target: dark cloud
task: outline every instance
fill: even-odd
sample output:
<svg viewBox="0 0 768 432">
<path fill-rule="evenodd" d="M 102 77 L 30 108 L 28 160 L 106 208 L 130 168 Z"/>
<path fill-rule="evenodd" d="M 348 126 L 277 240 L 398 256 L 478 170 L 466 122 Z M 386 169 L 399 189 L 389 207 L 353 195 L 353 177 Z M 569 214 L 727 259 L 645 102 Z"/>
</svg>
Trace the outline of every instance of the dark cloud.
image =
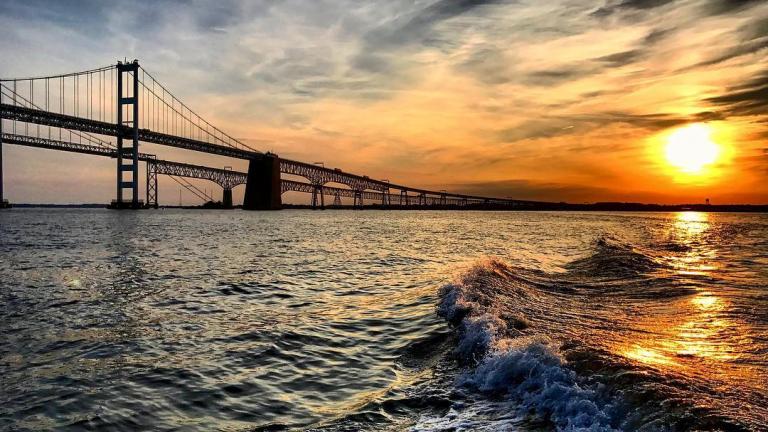
<svg viewBox="0 0 768 432">
<path fill-rule="evenodd" d="M 512 79 L 514 73 L 511 69 L 511 63 L 505 51 L 497 47 L 486 47 L 475 51 L 467 59 L 456 66 L 455 69 L 460 72 L 469 74 L 481 82 L 492 85 L 507 83 Z"/>
<path fill-rule="evenodd" d="M 630 126 L 655 132 L 689 123 L 723 120 L 723 115 L 717 112 L 709 111 L 703 111 L 690 116 L 682 116 L 664 113 L 636 114 L 621 112 L 606 112 L 587 115 L 579 115 L 554 117 L 538 121 L 531 121 L 498 131 L 497 136 L 498 141 L 508 143 L 532 139 L 545 139 L 570 135 L 578 135 L 590 130 L 594 130 L 614 124 L 625 124 Z"/>
<path fill-rule="evenodd" d="M 463 15 L 485 6 L 503 3 L 509 3 L 513 1 L 493 0 L 439 0 L 405 18 L 397 18 L 372 31 L 365 36 L 367 49 L 381 49 L 389 47 L 401 47 L 411 44 L 423 43 L 429 39 L 435 26 L 443 21 Z"/>
<path fill-rule="evenodd" d="M 751 21 L 734 31 L 738 36 L 738 42 L 721 53 L 716 56 L 696 64 L 686 69 L 686 70 L 715 65 L 722 63 L 735 58 L 753 54 L 768 48 L 768 18 L 764 18 Z"/>
<path fill-rule="evenodd" d="M 446 53 L 460 46 L 460 41 L 452 34 L 444 34 L 437 29 L 441 23 L 471 14 L 482 15 L 487 7 L 504 4 L 516 3 L 516 0 L 438 0 L 428 5 L 409 12 L 394 11 L 393 17 L 362 35 L 360 51 L 348 62 L 349 77 L 368 80 L 371 84 L 380 88 L 362 95 L 363 98 L 387 96 L 394 90 L 412 82 L 421 75 L 412 71 L 421 66 L 411 55 L 424 47 L 434 48 Z M 494 80 L 500 80 L 501 76 L 496 76 Z"/>
<path fill-rule="evenodd" d="M 195 6 L 185 5 L 185 7 L 195 8 L 195 23 L 200 30 L 219 31 L 235 25 L 242 21 L 248 15 L 244 14 L 240 4 L 236 3 L 220 2 L 207 2 L 203 5 Z"/>
<path fill-rule="evenodd" d="M 596 17 L 606 17 L 616 13 L 629 10 L 631 11 L 644 10 L 648 10 L 664 6 L 675 1 L 676 0 L 623 0 L 621 1 L 609 1 L 602 7 L 592 12 L 592 15 Z"/>
<path fill-rule="evenodd" d="M 189 0 L 137 0 L 117 5 L 107 2 L 96 0 L 62 1 L 44 0 L 29 0 L 19 1 L 11 0 L 3 3 L 3 14 L 17 19 L 33 21 L 46 21 L 85 34 L 93 36 L 117 31 L 138 36 L 146 36 L 146 30 L 155 29 L 167 22 L 180 11 L 184 14 L 192 14 L 195 31 L 218 31 L 242 21 L 250 16 L 244 14 L 240 2 L 204 2 Z M 110 26 L 112 22 L 109 18 L 116 9 L 120 11 L 120 26 L 116 28 Z M 254 2 L 252 6 L 265 5 L 261 2 Z M 257 8 L 251 6 L 251 13 Z"/>
<path fill-rule="evenodd" d="M 746 43 L 741 43 L 728 49 L 723 53 L 710 59 L 696 64 L 685 70 L 687 70 L 716 65 L 730 60 L 748 55 L 754 54 L 764 49 L 768 48 L 768 40 L 763 40 L 753 41 Z"/>
<path fill-rule="evenodd" d="M 296 82 L 293 87 L 295 93 L 303 96 L 320 97 L 341 95 L 349 98 L 362 99 L 378 99 L 385 96 L 386 91 L 376 83 L 369 80 L 361 79 L 357 80 L 322 78 L 315 78 Z"/>
<path fill-rule="evenodd" d="M 704 5 L 704 10 L 707 15 L 720 15 L 730 13 L 735 13 L 753 6 L 764 3 L 764 0 L 708 0 Z"/>
<path fill-rule="evenodd" d="M 641 49 L 634 49 L 600 57 L 595 59 L 596 61 L 605 63 L 613 67 L 618 67 L 627 65 L 635 62 L 645 57 L 645 51 Z"/>
<path fill-rule="evenodd" d="M 730 87 L 723 95 L 707 99 L 706 102 L 716 106 L 725 114 L 731 116 L 745 116 L 764 115 L 768 114 L 768 72 L 764 72 L 745 83 Z"/>
<path fill-rule="evenodd" d="M 530 139 L 536 139 L 551 138 L 575 133 L 575 129 L 573 125 L 567 124 L 567 120 L 552 119 L 544 121 L 532 121 L 513 127 L 504 129 L 498 132 L 498 141 L 503 142 L 510 143 Z"/>
<path fill-rule="evenodd" d="M 605 64 L 610 67 L 619 67 L 631 64 L 646 59 L 650 54 L 651 49 L 658 43 L 670 35 L 672 31 L 667 29 L 655 29 L 651 31 L 637 44 L 636 48 L 593 59 L 595 61 Z"/>
<path fill-rule="evenodd" d="M 94 35 L 106 30 L 108 12 L 110 4 L 96 0 L 87 0 L 76 2 L 66 2 L 39 0 L 30 0 L 28 1 L 9 1 L 3 2 L 3 16 L 14 20 L 32 22 L 50 22 L 88 34 Z"/>
<path fill-rule="evenodd" d="M 574 81 L 597 72 L 593 66 L 576 64 L 578 65 L 561 65 L 558 69 L 534 71 L 526 73 L 522 79 L 525 84 L 537 86 L 555 86 L 570 81 Z"/>
<path fill-rule="evenodd" d="M 638 114 L 619 112 L 611 112 L 590 116 L 582 117 L 586 120 L 594 123 L 601 124 L 621 123 L 644 129 L 654 131 L 658 131 L 689 123 L 719 120 L 723 118 L 721 114 L 709 111 L 705 111 L 689 116 L 682 116 L 664 113 Z"/>
<path fill-rule="evenodd" d="M 643 38 L 644 45 L 653 45 L 663 40 L 669 36 L 673 32 L 669 29 L 654 29 L 646 35 L 644 39 Z"/>
<path fill-rule="evenodd" d="M 647 34 L 635 48 L 591 59 L 580 64 L 564 65 L 559 69 L 555 70 L 539 71 L 528 73 L 524 83 L 531 85 L 549 86 L 560 84 L 567 81 L 579 79 L 591 75 L 599 74 L 606 69 L 622 67 L 642 61 L 648 57 L 654 45 L 669 35 L 670 30 L 656 29 Z M 600 94 L 597 90 L 592 96 Z"/>
</svg>

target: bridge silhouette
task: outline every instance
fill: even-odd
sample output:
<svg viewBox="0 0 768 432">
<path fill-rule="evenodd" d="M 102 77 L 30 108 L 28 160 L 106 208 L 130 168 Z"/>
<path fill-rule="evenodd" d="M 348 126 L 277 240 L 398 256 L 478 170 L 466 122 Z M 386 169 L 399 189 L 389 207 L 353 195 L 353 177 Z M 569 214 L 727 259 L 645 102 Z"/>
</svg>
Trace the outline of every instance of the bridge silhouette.
<svg viewBox="0 0 768 432">
<path fill-rule="evenodd" d="M 273 210 L 282 208 L 282 194 L 291 191 L 311 194 L 312 208 L 325 208 L 325 196 L 333 197 L 335 205 L 341 205 L 341 197 L 352 198 L 354 207 L 362 207 L 366 201 L 390 208 L 527 207 L 533 202 L 452 193 L 410 187 L 309 163 L 280 158 L 277 154 L 261 152 L 214 126 L 188 107 L 134 60 L 95 69 L 59 75 L 0 79 L 0 206 L 8 206 L 3 196 L 2 146 L 8 144 L 108 157 L 116 160 L 116 198 L 109 207 L 117 209 L 134 209 L 158 206 L 158 175 L 170 176 L 203 200 L 214 200 L 185 179 L 192 178 L 209 180 L 221 186 L 223 207 L 233 207 L 232 188 L 245 184 L 243 208 L 249 210 Z M 166 160 L 138 151 L 143 142 L 249 161 L 248 173 Z M 139 198 L 140 162 L 145 163 L 145 200 Z M 283 175 L 304 178 L 306 182 L 287 179 Z M 329 186 L 331 182 L 345 187 Z"/>
</svg>

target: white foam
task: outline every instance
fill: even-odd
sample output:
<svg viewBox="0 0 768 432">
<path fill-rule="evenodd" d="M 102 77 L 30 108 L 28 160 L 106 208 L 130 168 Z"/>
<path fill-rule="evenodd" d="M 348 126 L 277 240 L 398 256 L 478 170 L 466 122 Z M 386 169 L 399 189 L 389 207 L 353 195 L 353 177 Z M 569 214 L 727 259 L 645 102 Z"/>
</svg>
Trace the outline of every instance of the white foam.
<svg viewBox="0 0 768 432">
<path fill-rule="evenodd" d="M 464 275 L 461 280 L 442 289 L 438 313 L 457 326 L 459 339 L 455 352 L 459 358 L 472 365 L 458 379 L 457 386 L 505 401 L 502 405 L 494 404 L 493 408 L 498 412 L 488 413 L 488 400 L 465 406 L 456 406 L 443 418 L 424 419 L 414 430 L 442 430 L 453 428 L 457 430 L 509 430 L 510 423 L 506 420 L 531 414 L 548 419 L 560 431 L 615 431 L 613 415 L 616 409 L 607 395 L 601 394 L 602 388 L 595 384 L 587 384 L 569 367 L 556 348 L 546 339 L 539 337 L 514 337 L 517 333 L 510 330 L 488 292 L 478 292 L 478 283 L 487 283 L 489 275 L 496 272 L 500 263 L 494 261 L 480 264 Z M 483 429 L 474 423 L 480 411 L 485 419 Z M 508 422 L 496 422 L 503 419 Z"/>
</svg>

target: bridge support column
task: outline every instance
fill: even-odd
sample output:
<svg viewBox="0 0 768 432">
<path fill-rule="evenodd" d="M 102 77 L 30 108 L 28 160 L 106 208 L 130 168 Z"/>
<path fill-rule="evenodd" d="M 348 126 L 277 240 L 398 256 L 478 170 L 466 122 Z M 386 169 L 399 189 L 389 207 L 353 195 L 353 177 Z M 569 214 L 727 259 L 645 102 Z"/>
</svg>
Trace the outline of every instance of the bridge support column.
<svg viewBox="0 0 768 432">
<path fill-rule="evenodd" d="M 312 209 L 317 209 L 319 203 L 321 211 L 325 209 L 324 204 L 324 196 L 323 189 L 322 185 L 313 185 L 312 200 Z M 319 194 L 319 200 L 317 199 Z"/>
<path fill-rule="evenodd" d="M 233 208 L 232 188 L 224 188 L 223 191 L 223 195 L 222 204 L 224 208 L 229 209 Z"/>
<path fill-rule="evenodd" d="M 157 161 L 147 160 L 146 163 L 146 203 L 147 207 L 157 209 L 158 207 L 158 194 Z"/>
<path fill-rule="evenodd" d="M 139 165 L 138 161 L 139 147 L 138 135 L 139 131 L 138 119 L 139 115 L 139 62 L 128 63 L 118 62 L 117 67 L 117 167 L 117 194 L 116 199 L 109 208 L 116 209 L 138 209 L 142 207 L 138 197 L 138 171 Z M 123 199 L 123 189 L 130 189 L 132 193 L 129 201 Z M 124 176 L 126 172 L 131 173 L 131 179 L 127 180 Z M 131 143 L 126 147 L 124 140 Z M 128 85 L 128 80 L 132 80 L 132 85 Z"/>
<path fill-rule="evenodd" d="M 277 155 L 271 154 L 266 154 L 258 158 L 251 159 L 249 166 L 245 195 L 243 205 L 243 210 L 278 210 L 282 208 L 281 195 L 280 161 Z"/>
</svg>

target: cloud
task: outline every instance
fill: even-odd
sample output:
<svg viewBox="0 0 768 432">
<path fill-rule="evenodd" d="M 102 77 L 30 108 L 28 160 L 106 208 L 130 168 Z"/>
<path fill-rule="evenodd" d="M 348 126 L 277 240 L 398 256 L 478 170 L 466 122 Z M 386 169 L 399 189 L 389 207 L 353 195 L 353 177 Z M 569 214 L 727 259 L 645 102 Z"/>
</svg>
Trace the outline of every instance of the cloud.
<svg viewBox="0 0 768 432">
<path fill-rule="evenodd" d="M 472 76 L 482 83 L 490 85 L 495 85 L 507 83 L 511 81 L 515 73 L 511 66 L 511 60 L 506 51 L 494 46 L 488 46 L 476 50 L 470 54 L 468 58 L 456 65 L 454 69 L 461 73 L 466 73 Z"/>
<path fill-rule="evenodd" d="M 763 0 L 707 0 L 703 7 L 706 14 L 711 15 L 718 15 L 738 13 L 739 12 L 757 5 L 763 3 Z"/>
<path fill-rule="evenodd" d="M 439 0 L 404 17 L 398 17 L 371 31 L 364 37 L 366 42 L 365 48 L 377 50 L 389 47 L 401 48 L 408 45 L 422 43 L 429 38 L 436 25 L 447 20 L 469 13 L 490 5 L 505 3 L 501 0 Z"/>
<path fill-rule="evenodd" d="M 749 81 L 742 84 L 729 87 L 723 95 L 706 99 L 707 102 L 716 106 L 726 114 L 730 116 L 747 116 L 764 115 L 768 114 L 768 73 L 764 72 Z"/>
<path fill-rule="evenodd" d="M 619 1 L 608 1 L 604 6 L 599 8 L 592 13 L 593 16 L 598 17 L 606 17 L 618 13 L 626 11 L 648 10 L 658 8 L 674 2 L 676 0 L 623 0 Z"/>
<path fill-rule="evenodd" d="M 596 61 L 605 63 L 613 67 L 619 67 L 627 65 L 635 62 L 645 57 L 645 51 L 640 49 L 631 49 L 633 50 L 624 51 L 609 55 L 601 57 L 595 59 Z"/>
<path fill-rule="evenodd" d="M 593 66 L 581 64 L 572 64 L 570 65 L 559 65 L 556 69 L 546 70 L 538 70 L 526 73 L 522 80 L 524 84 L 535 86 L 555 86 L 567 82 L 577 80 L 593 74 L 597 71 Z"/>
<path fill-rule="evenodd" d="M 614 111 L 597 113 L 545 118 L 537 121 L 525 121 L 513 127 L 503 129 L 497 132 L 498 140 L 502 142 L 509 143 L 532 139 L 546 139 L 570 135 L 580 135 L 587 131 L 595 130 L 617 124 L 622 124 L 637 128 L 655 132 L 689 123 L 722 120 L 724 116 L 717 112 L 705 111 L 686 116 L 663 113 L 640 114 Z"/>
<path fill-rule="evenodd" d="M 543 139 L 550 138 L 572 134 L 576 132 L 575 127 L 566 120 L 552 119 L 538 121 L 526 121 L 514 127 L 504 129 L 498 132 L 498 139 L 500 142 L 511 143 L 531 139 Z"/>
<path fill-rule="evenodd" d="M 736 42 L 720 53 L 708 59 L 695 64 L 685 69 L 688 70 L 716 65 L 726 62 L 733 59 L 757 53 L 768 48 L 768 17 L 747 22 L 732 33 L 736 36 Z"/>
</svg>

